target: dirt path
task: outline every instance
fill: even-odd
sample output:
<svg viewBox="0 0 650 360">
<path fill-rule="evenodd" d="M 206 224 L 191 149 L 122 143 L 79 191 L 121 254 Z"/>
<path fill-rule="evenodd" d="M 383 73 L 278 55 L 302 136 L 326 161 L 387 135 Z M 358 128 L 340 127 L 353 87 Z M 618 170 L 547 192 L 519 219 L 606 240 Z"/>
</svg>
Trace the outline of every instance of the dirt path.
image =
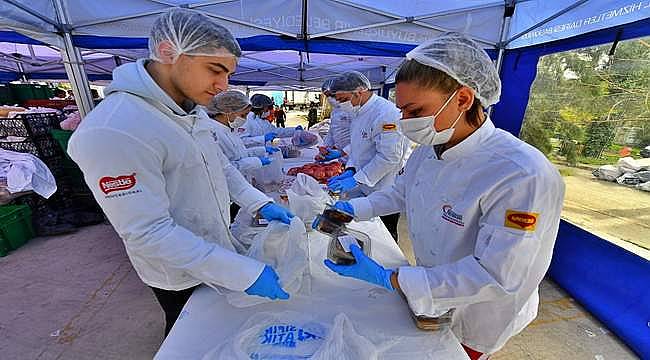
<svg viewBox="0 0 650 360">
<path fill-rule="evenodd" d="M 616 184 L 595 179 L 589 171 L 571 167 L 572 176 L 563 176 L 566 186 L 564 206 L 562 215 L 564 219 L 608 240 L 621 240 L 635 244 L 650 251 L 650 193 Z M 567 168 L 562 166 L 558 165 L 559 168 Z"/>
</svg>

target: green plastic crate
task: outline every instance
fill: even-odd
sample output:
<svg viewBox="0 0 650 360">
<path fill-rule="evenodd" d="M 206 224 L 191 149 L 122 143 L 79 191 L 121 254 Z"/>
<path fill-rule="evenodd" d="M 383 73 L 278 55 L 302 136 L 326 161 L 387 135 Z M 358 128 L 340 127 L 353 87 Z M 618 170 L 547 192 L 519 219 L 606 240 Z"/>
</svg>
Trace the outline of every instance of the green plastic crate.
<svg viewBox="0 0 650 360">
<path fill-rule="evenodd" d="M 60 146 L 63 150 L 65 154 L 69 157 L 67 154 L 67 149 L 69 140 L 73 133 L 73 131 L 61 130 L 55 129 L 51 129 L 50 132 L 53 138 L 58 142 Z"/>
<path fill-rule="evenodd" d="M 9 84 L 15 101 L 21 103 L 27 100 L 34 99 L 34 95 L 33 86 L 30 84 Z"/>
<path fill-rule="evenodd" d="M 14 105 L 16 102 L 14 98 L 11 90 L 9 86 L 5 84 L 0 84 L 0 105 Z"/>
<path fill-rule="evenodd" d="M 35 235 L 32 225 L 31 210 L 28 205 L 7 205 L 5 206 L 0 206 L 0 256 L 5 256 L 9 250 L 15 250 L 25 244 L 28 240 L 32 239 Z"/>
</svg>

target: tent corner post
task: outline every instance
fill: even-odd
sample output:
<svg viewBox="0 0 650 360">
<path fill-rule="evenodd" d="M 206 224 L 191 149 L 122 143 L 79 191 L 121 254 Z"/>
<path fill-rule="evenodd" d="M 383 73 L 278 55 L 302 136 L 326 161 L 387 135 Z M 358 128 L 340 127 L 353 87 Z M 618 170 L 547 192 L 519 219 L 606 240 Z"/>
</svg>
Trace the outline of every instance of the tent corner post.
<svg viewBox="0 0 650 360">
<path fill-rule="evenodd" d="M 82 54 L 78 48 L 74 46 L 72 39 L 71 29 L 69 25 L 69 18 L 64 4 L 62 0 L 54 0 L 56 14 L 61 24 L 61 28 L 65 30 L 59 35 L 62 37 L 63 46 L 60 50 L 67 76 L 70 82 L 75 99 L 77 105 L 81 116 L 84 117 L 93 109 L 94 104 L 87 74 L 84 67 Z"/>
</svg>

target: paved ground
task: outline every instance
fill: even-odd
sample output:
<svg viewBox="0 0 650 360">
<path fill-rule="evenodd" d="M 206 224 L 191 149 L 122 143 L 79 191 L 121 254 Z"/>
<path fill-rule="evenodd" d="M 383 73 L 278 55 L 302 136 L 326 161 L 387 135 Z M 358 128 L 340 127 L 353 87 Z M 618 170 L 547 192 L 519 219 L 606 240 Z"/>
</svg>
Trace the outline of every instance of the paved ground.
<svg viewBox="0 0 650 360">
<path fill-rule="evenodd" d="M 86 227 L 73 235 L 34 239 L 22 248 L 0 259 L 0 305 L 0 359 L 150 359 L 162 342 L 163 316 L 150 290 L 141 283 L 127 259 L 121 242 L 109 225 Z M 545 281 L 541 289 L 542 305 L 538 319 L 521 334 L 511 340 L 505 348 L 492 358 L 497 360 L 512 359 L 635 359 L 634 355 L 598 322 L 551 282 Z M 407 235 L 402 224 L 403 247 L 407 255 L 412 258 Z"/>
<path fill-rule="evenodd" d="M 650 251 L 650 193 L 608 182 L 595 179 L 588 170 L 569 168 L 572 175 L 563 177 L 566 185 L 565 201 L 562 215 L 564 219 L 604 238 L 618 243 L 625 242 L 631 243 Z M 637 249 L 635 252 L 646 256 L 650 252 Z M 558 166 L 559 168 L 566 169 L 566 167 Z"/>
</svg>

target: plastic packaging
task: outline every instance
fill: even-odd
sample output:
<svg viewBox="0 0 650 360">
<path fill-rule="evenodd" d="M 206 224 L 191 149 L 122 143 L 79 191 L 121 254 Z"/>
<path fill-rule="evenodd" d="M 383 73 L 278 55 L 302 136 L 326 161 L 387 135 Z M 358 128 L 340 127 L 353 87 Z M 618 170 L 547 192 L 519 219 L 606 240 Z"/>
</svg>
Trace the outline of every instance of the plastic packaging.
<svg viewBox="0 0 650 360">
<path fill-rule="evenodd" d="M 264 231 L 256 235 L 246 255 L 273 267 L 278 274 L 282 288 L 293 296 L 300 292 L 304 294 L 310 292 L 310 276 L 305 276 L 309 271 L 309 259 L 306 228 L 299 218 L 294 217 L 290 226 L 274 220 L 266 227 Z M 266 298 L 255 296 L 250 296 L 241 292 L 234 292 L 227 295 L 228 302 L 235 307 L 246 307 L 272 301 Z"/>
</svg>

